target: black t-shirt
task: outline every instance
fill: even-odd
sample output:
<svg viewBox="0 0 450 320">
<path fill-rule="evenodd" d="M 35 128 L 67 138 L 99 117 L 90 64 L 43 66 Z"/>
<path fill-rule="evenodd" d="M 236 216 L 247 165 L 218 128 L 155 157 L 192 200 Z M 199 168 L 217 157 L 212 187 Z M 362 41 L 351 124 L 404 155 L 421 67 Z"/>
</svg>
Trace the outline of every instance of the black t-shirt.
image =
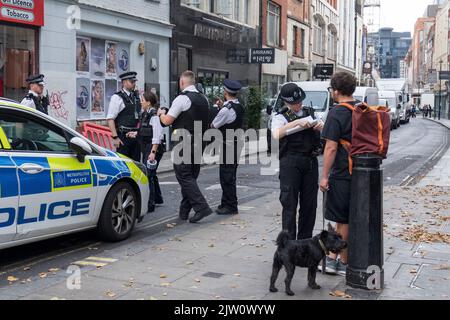
<svg viewBox="0 0 450 320">
<path fill-rule="evenodd" d="M 349 170 L 349 157 L 348 153 L 340 142 L 341 139 L 351 142 L 352 140 L 352 111 L 345 107 L 341 106 L 334 106 L 329 112 L 322 134 L 323 139 L 330 140 L 338 143 L 339 145 L 334 165 L 331 172 L 331 176 L 335 178 L 350 179 L 351 177 Z M 359 101 L 349 102 L 349 104 L 356 105 Z"/>
</svg>

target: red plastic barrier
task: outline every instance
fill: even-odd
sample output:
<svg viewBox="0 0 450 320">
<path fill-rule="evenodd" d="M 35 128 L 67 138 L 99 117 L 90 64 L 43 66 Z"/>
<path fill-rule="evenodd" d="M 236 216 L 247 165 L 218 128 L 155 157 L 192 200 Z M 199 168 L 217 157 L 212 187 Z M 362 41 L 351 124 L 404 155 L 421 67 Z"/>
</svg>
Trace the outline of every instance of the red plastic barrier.
<svg viewBox="0 0 450 320">
<path fill-rule="evenodd" d="M 83 122 L 81 128 L 81 134 L 85 137 L 98 145 L 102 147 L 110 150 L 115 151 L 112 140 L 112 135 L 110 129 L 107 127 L 88 122 Z"/>
</svg>

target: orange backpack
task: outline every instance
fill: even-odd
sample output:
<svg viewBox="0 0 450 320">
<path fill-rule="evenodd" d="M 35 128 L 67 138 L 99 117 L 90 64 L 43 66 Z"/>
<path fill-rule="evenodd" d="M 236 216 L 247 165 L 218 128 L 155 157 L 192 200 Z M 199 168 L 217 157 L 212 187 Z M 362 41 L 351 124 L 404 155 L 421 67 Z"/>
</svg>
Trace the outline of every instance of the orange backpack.
<svg viewBox="0 0 450 320">
<path fill-rule="evenodd" d="M 390 130 L 391 126 L 389 112 L 389 108 L 382 106 L 369 106 L 365 103 L 361 103 L 354 106 L 348 103 L 342 103 L 337 106 L 340 107 L 344 107 L 352 111 L 352 142 L 341 139 L 340 142 L 349 154 L 349 170 L 351 175 L 353 172 L 353 161 L 352 157 L 365 154 L 373 154 L 381 156 L 384 159 L 386 159 L 388 151 L 390 139 Z"/>
</svg>

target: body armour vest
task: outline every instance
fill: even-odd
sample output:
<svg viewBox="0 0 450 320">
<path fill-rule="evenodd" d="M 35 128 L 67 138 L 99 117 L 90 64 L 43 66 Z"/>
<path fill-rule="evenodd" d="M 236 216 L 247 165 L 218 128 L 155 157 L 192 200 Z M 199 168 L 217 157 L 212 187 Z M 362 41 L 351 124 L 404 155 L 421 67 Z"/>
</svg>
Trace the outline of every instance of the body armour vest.
<svg viewBox="0 0 450 320">
<path fill-rule="evenodd" d="M 141 111 L 141 104 L 137 95 L 134 91 L 129 97 L 124 91 L 121 91 L 116 93 L 120 97 L 121 97 L 126 107 L 120 112 L 115 121 L 117 130 L 120 127 L 136 128 L 138 124 L 139 120 L 139 115 Z"/>
<path fill-rule="evenodd" d="M 227 130 L 233 130 L 242 129 L 243 127 L 244 122 L 245 110 L 243 106 L 239 103 L 229 103 L 226 107 L 226 108 L 235 110 L 236 116 L 236 120 L 230 124 L 226 124 L 219 129 L 225 134 Z"/>
<path fill-rule="evenodd" d="M 150 144 L 152 144 L 153 138 L 153 126 L 149 123 L 152 118 L 152 117 L 157 115 L 157 114 L 156 110 L 152 108 L 146 112 L 142 112 L 140 124 L 141 123 L 138 136 L 141 143 L 145 145 Z"/>
<path fill-rule="evenodd" d="M 27 99 L 33 100 L 34 103 L 37 110 L 47 115 L 48 115 L 48 113 L 49 101 L 47 97 L 40 97 L 36 96 L 31 93 L 26 96 Z"/>
<path fill-rule="evenodd" d="M 294 134 L 287 136 L 280 140 L 280 158 L 281 158 L 288 154 L 300 154 L 311 155 L 315 149 L 317 144 L 317 135 L 315 131 L 311 128 L 306 130 L 298 132 Z M 289 123 L 290 123 L 299 119 L 305 118 L 311 115 L 308 110 L 304 110 L 303 116 L 298 116 L 290 110 L 283 112 L 282 114 Z"/>
<path fill-rule="evenodd" d="M 172 126 L 174 130 L 180 129 L 184 129 L 188 131 L 192 134 L 194 134 L 194 122 L 201 122 L 202 136 L 208 130 L 209 110 L 209 103 L 207 99 L 203 94 L 196 92 L 184 92 L 180 94 L 187 96 L 191 102 L 191 107 L 186 111 L 182 112 L 175 121 Z"/>
</svg>

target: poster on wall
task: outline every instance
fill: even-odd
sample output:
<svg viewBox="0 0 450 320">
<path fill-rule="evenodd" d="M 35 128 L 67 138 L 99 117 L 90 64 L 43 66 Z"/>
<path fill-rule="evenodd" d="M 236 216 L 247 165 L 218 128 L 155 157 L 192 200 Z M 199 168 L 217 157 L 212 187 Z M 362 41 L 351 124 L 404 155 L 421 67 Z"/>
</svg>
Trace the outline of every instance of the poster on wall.
<svg viewBox="0 0 450 320">
<path fill-rule="evenodd" d="M 76 83 L 77 87 L 76 105 L 77 107 L 77 120 L 90 120 L 90 78 L 78 78 Z"/>
<path fill-rule="evenodd" d="M 91 41 L 89 38 L 79 37 L 77 37 L 76 56 L 76 71 L 80 74 L 84 74 L 86 75 L 90 73 L 90 59 Z"/>
<path fill-rule="evenodd" d="M 106 117 L 105 112 L 105 84 L 104 80 L 94 80 L 92 81 L 91 82 L 91 118 L 94 119 L 103 119 Z"/>
<path fill-rule="evenodd" d="M 91 76 L 94 78 L 104 78 L 105 76 L 106 61 L 105 56 L 105 42 L 104 40 L 96 39 L 92 39 L 91 44 L 91 63 L 90 61 L 91 69 Z"/>
<path fill-rule="evenodd" d="M 117 43 L 108 41 L 107 40 L 105 48 L 106 54 L 106 77 L 111 78 L 117 78 L 118 74 L 117 67 Z"/>
<path fill-rule="evenodd" d="M 123 73 L 131 71 L 130 70 L 130 61 L 129 44 L 123 43 L 118 43 L 117 48 L 117 57 L 118 61 L 117 63 L 118 73 L 119 75 Z"/>
<path fill-rule="evenodd" d="M 114 79 L 107 79 L 105 82 L 105 114 L 108 115 L 109 106 L 111 99 L 112 96 L 117 92 L 118 92 L 117 87 L 117 81 Z"/>
</svg>

